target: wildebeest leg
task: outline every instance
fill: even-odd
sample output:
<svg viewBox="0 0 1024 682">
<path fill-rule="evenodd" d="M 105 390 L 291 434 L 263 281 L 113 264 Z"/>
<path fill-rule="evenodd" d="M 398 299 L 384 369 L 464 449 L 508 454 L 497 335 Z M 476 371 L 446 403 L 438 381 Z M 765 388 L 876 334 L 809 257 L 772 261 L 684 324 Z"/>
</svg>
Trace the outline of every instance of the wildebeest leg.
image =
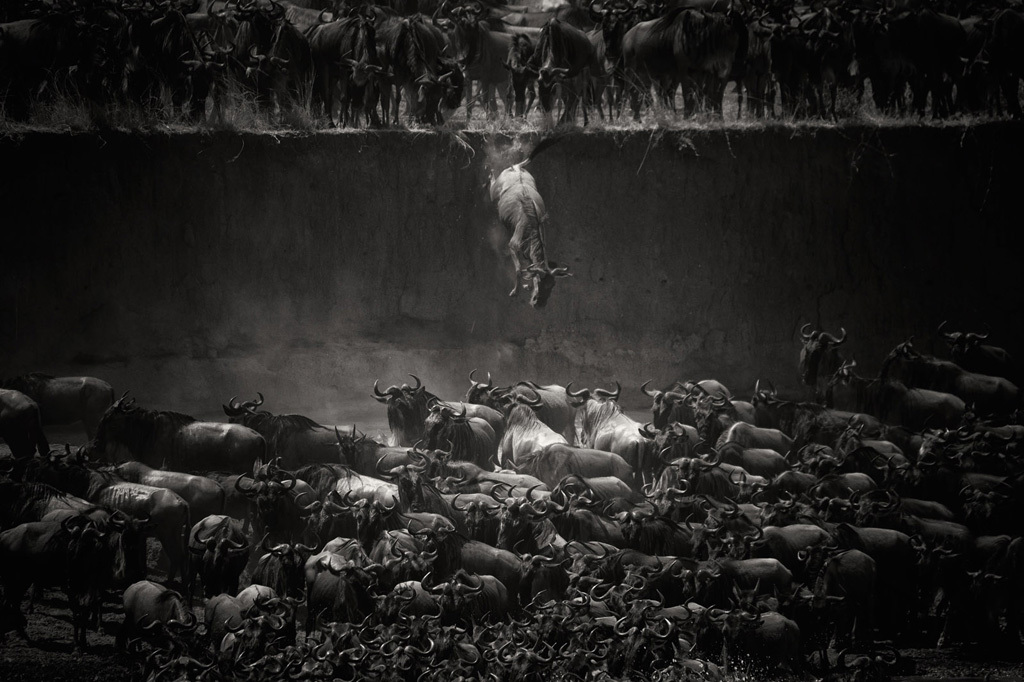
<svg viewBox="0 0 1024 682">
<path fill-rule="evenodd" d="M 474 103 L 473 98 L 473 85 L 474 81 L 471 79 L 466 79 L 464 86 L 464 95 L 466 111 L 466 119 L 467 125 L 472 119 L 472 111 Z"/>
<path fill-rule="evenodd" d="M 87 605 L 83 603 L 82 595 L 75 590 L 67 589 L 66 594 L 72 618 L 74 646 L 76 650 L 83 650 L 87 648 L 86 634 L 89 617 L 88 609 Z"/>
<path fill-rule="evenodd" d="M 381 119 L 378 115 L 377 108 L 377 103 L 380 98 L 381 94 L 379 82 L 370 79 L 364 87 L 362 104 L 364 115 L 369 125 L 376 127 L 381 127 Z"/>
<path fill-rule="evenodd" d="M 483 90 L 483 96 L 486 113 L 489 119 L 493 119 L 497 117 L 498 111 L 496 93 L 496 89 L 494 83 L 481 81 L 479 85 Z"/>
<path fill-rule="evenodd" d="M 520 257 L 522 247 L 522 243 L 518 236 L 514 234 L 508 245 L 509 251 L 515 268 L 513 273 L 514 281 L 513 289 L 510 291 L 509 296 L 512 297 L 517 295 L 519 286 L 519 272 L 531 264 Z"/>
</svg>

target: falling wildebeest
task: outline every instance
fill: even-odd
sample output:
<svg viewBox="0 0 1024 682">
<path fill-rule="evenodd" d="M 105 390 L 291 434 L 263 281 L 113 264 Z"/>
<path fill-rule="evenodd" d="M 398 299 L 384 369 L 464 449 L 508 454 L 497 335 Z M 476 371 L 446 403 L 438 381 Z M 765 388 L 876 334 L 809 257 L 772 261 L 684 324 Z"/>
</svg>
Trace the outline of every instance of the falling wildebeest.
<svg viewBox="0 0 1024 682">
<path fill-rule="evenodd" d="M 522 281 L 522 289 L 530 291 L 530 305 L 538 309 L 545 305 L 553 289 L 556 278 L 571 276 L 566 267 L 557 267 L 546 258 L 544 228 L 548 217 L 543 200 L 537 190 L 534 177 L 523 168 L 544 149 L 555 143 L 558 138 L 552 137 L 539 142 L 524 161 L 504 169 L 496 174 L 492 169 L 490 177 L 490 196 L 496 204 L 501 222 L 511 234 L 508 247 L 515 266 L 515 284 L 509 295 L 516 296 Z"/>
</svg>

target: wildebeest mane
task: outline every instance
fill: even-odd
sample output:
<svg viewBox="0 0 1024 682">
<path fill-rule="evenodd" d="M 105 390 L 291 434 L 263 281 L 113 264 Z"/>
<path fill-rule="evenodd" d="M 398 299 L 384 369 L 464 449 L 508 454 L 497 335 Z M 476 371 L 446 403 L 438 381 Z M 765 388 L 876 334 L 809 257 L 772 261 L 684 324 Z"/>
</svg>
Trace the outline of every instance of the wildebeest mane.
<svg viewBox="0 0 1024 682">
<path fill-rule="evenodd" d="M 472 452 L 473 434 L 472 425 L 467 421 L 457 421 L 453 419 L 431 414 L 427 419 L 426 424 L 427 448 L 432 449 L 441 449 L 443 445 L 447 450 L 450 443 L 450 454 L 456 459 L 470 459 Z"/>
<path fill-rule="evenodd" d="M 678 16 L 683 12 L 690 9 L 684 6 L 678 6 L 670 10 L 655 20 L 650 29 L 652 33 L 657 32 L 663 32 L 672 28 Z"/>
<path fill-rule="evenodd" d="M 246 413 L 241 421 L 243 425 L 256 431 L 267 441 L 270 451 L 276 452 L 281 443 L 296 434 L 316 430 L 326 430 L 326 427 L 305 416 L 296 414 L 276 415 L 264 410 L 253 413 Z"/>
<path fill-rule="evenodd" d="M 430 30 L 418 17 L 403 19 L 405 42 L 405 66 L 414 77 L 425 75 L 435 75 L 433 65 L 437 63 L 439 56 L 436 52 L 436 45 L 430 40 L 424 40 L 424 34 Z"/>
<path fill-rule="evenodd" d="M 400 397 L 396 396 L 387 401 L 387 412 L 389 427 L 393 433 L 406 433 L 414 429 L 417 436 L 421 434 L 429 412 L 428 404 L 432 398 L 437 397 L 425 391 L 416 392 L 410 391 L 402 391 Z"/>
<path fill-rule="evenodd" d="M 344 21 L 355 23 L 353 31 L 345 31 L 342 46 L 343 51 L 342 57 L 357 60 L 364 58 L 370 63 L 377 64 L 376 31 L 361 18 L 357 17 L 350 17 Z M 344 50 L 347 46 L 350 50 Z"/>
<path fill-rule="evenodd" d="M 539 421 L 533 409 L 526 405 L 516 404 L 511 409 L 506 420 L 506 434 L 518 427 L 525 427 L 535 422 Z"/>
<path fill-rule="evenodd" d="M 10 480 L 0 481 L 0 525 L 4 528 L 10 528 L 25 522 L 36 520 L 36 504 L 47 502 L 52 499 L 62 499 L 66 497 L 66 493 L 48 484 L 36 482 L 18 482 Z"/>
<path fill-rule="evenodd" d="M 468 541 L 467 537 L 456 531 L 450 531 L 445 534 L 444 539 L 434 543 L 438 555 L 433 565 L 433 569 L 436 573 L 436 579 L 442 579 L 446 578 L 460 567 L 462 562 L 461 552 L 462 548 Z"/>
<path fill-rule="evenodd" d="M 318 498 L 322 500 L 334 487 L 340 476 L 339 469 L 342 465 L 333 465 L 322 463 L 313 463 L 298 469 L 295 473 L 295 477 L 309 484 L 316 492 Z M 346 473 L 350 473 L 349 467 L 344 467 Z"/>
<path fill-rule="evenodd" d="M 87 499 L 107 485 L 121 481 L 111 473 L 95 472 L 84 466 L 75 464 L 56 466 L 36 460 L 36 466 L 31 466 L 27 468 L 24 475 L 26 481 L 53 487 L 68 494 Z"/>
<path fill-rule="evenodd" d="M 584 408 L 582 419 L 582 432 L 585 436 L 593 433 L 604 425 L 611 419 L 622 413 L 621 408 L 616 401 L 612 400 L 595 401 L 591 400 Z"/>
<path fill-rule="evenodd" d="M 445 499 L 435 485 L 428 479 L 422 477 L 418 480 L 421 493 L 425 501 L 429 500 L 426 511 L 440 514 L 450 519 L 454 519 L 458 516 L 449 501 Z"/>
<path fill-rule="evenodd" d="M 150 410 L 137 407 L 119 408 L 116 404 L 110 407 L 99 424 L 94 442 L 105 447 L 107 436 L 108 420 L 119 418 L 123 427 L 121 442 L 136 456 L 152 451 L 154 443 L 158 441 L 160 437 L 165 435 L 160 427 L 161 420 L 168 425 L 171 432 L 175 432 L 188 425 L 197 421 L 194 417 L 177 412 Z"/>
</svg>

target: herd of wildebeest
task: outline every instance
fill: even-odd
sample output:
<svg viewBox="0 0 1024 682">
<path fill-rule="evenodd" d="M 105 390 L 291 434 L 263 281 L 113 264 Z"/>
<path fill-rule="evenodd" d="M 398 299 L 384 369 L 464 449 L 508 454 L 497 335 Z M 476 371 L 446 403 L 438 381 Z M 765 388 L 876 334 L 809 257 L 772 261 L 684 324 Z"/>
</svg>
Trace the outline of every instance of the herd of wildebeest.
<svg viewBox="0 0 1024 682">
<path fill-rule="evenodd" d="M 25 121 L 36 103 L 63 97 L 98 110 L 115 105 L 151 112 L 172 110 L 192 122 L 223 122 L 225 109 L 244 100 L 287 125 L 290 112 L 303 111 L 324 125 L 397 124 L 403 94 L 409 121 L 437 125 L 463 105 L 469 121 L 476 105 L 492 116 L 525 116 L 533 106 L 569 125 L 597 114 L 610 120 L 629 112 L 638 119 L 654 105 L 665 111 L 721 113 L 729 82 L 739 95 L 737 114 L 753 116 L 837 117 L 837 93 L 845 90 L 861 101 L 867 84 L 879 111 L 902 114 L 1009 113 L 1019 118 L 1018 83 L 1024 72 L 1024 13 L 1017 4 L 996 0 L 942 0 L 935 2 L 860 0 L 645 0 L 579 0 L 550 11 L 532 11 L 491 0 L 392 0 L 380 3 L 343 0 L 9 0 L 0 7 L 0 95 L 7 118 Z"/>
<path fill-rule="evenodd" d="M 862 377 L 843 349 L 847 337 L 803 327 L 798 369 L 809 400 L 783 399 L 766 379 L 744 401 L 716 380 L 677 381 L 661 390 L 640 387 L 652 400 L 650 423 L 631 420 L 617 404 L 621 391 L 522 382 L 501 387 L 473 372 L 463 401 L 444 401 L 419 381 L 371 389 L 386 411 L 392 437 L 380 443 L 350 426 L 321 425 L 304 416 L 265 412 L 263 395 L 222 405 L 228 422 L 202 422 L 183 414 L 142 408 L 100 379 L 30 374 L 0 382 L 0 434 L 13 452 L 0 473 L 0 631 L 27 637 L 24 598 L 48 587 L 64 590 L 78 648 L 118 600 L 123 613 L 116 644 L 137 657 L 141 677 L 156 680 L 370 679 L 389 680 L 719 679 L 736 671 L 789 671 L 841 680 L 876 680 L 907 669 L 900 646 L 977 645 L 1006 653 L 1019 650 L 1024 602 L 1024 481 L 1018 364 L 981 333 L 953 332 L 943 323 L 952 360 L 922 354 L 907 340 L 883 358 L 879 377 Z M 82 422 L 90 439 L 86 446 L 50 449 L 42 426 Z M 162 547 L 159 563 L 145 548 L 150 537 Z"/>
</svg>

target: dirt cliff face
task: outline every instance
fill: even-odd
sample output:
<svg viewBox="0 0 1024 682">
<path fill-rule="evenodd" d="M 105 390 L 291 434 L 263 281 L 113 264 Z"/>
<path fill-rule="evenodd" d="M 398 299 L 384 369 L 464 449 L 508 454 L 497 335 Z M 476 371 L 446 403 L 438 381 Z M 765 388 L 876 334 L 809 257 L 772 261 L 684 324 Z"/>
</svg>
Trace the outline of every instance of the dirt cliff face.
<svg viewBox="0 0 1024 682">
<path fill-rule="evenodd" d="M 469 368 L 489 369 L 500 383 L 524 378 L 590 384 L 617 378 L 626 383 L 626 407 L 647 406 L 635 386 L 641 381 L 714 376 L 745 396 L 759 377 L 796 390 L 799 328 L 803 322 L 850 331 L 848 350 L 871 370 L 892 345 L 916 333 L 920 350 L 945 352 L 933 339 L 939 321 L 990 326 L 993 340 L 1020 351 L 1024 310 L 1018 249 L 1021 128 L 1006 123 L 973 128 L 815 128 L 570 134 L 529 165 L 551 214 L 546 236 L 549 259 L 570 267 L 575 277 L 560 280 L 543 311 L 507 298 L 513 272 L 486 188 L 486 139 L 469 135 L 473 154 L 446 135 L 391 132 L 296 136 L 213 134 L 91 135 L 31 134 L 1 141 L 5 245 L 0 256 L 0 376 L 34 370 L 107 376 L 118 389 L 132 388 L 140 402 L 204 414 L 232 394 L 261 390 L 274 400 L 266 406 L 340 421 L 373 402 L 365 398 L 374 378 L 393 384 L 411 370 L 444 396 L 464 392 Z"/>
</svg>

